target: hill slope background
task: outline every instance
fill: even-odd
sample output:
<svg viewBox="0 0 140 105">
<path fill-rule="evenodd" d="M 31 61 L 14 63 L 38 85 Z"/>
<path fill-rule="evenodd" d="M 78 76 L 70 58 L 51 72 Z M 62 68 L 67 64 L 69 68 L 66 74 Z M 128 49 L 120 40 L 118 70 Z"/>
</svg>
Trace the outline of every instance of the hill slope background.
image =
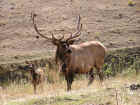
<svg viewBox="0 0 140 105">
<path fill-rule="evenodd" d="M 31 18 L 31 12 L 35 12 L 38 16 L 36 21 L 41 32 L 45 34 L 50 37 L 49 31 L 55 33 L 56 37 L 60 37 L 61 34 L 64 34 L 67 38 L 71 32 L 75 32 L 76 24 L 76 17 L 80 14 L 82 18 L 81 22 L 83 25 L 82 33 L 80 37 L 81 41 L 77 43 L 93 40 L 98 40 L 102 42 L 108 49 L 113 49 L 127 47 L 132 47 L 140 45 L 140 0 L 133 0 L 137 4 L 133 6 L 128 6 L 128 0 L 70 0 L 41 0 L 1 0 L 0 3 L 0 57 L 4 58 L 0 60 L 2 63 L 4 59 L 8 58 L 8 56 L 12 56 L 41 53 L 48 53 L 52 55 L 54 53 L 55 47 L 49 42 L 41 38 L 36 40 L 36 33 L 33 28 Z"/>
</svg>

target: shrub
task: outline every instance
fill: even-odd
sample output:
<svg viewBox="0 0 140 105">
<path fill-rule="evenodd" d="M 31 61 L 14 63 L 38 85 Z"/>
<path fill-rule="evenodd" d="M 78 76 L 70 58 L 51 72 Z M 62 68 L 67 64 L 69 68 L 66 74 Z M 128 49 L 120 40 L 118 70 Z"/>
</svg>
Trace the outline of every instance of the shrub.
<svg viewBox="0 0 140 105">
<path fill-rule="evenodd" d="M 129 0 L 128 3 L 129 6 L 134 6 L 135 4 L 136 3 L 132 0 Z"/>
</svg>

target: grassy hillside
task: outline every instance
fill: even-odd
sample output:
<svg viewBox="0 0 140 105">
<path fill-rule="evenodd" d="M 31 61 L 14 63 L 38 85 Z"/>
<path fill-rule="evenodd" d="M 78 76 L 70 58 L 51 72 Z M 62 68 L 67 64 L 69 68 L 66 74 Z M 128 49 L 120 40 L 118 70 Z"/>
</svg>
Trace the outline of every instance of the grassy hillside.
<svg viewBox="0 0 140 105">
<path fill-rule="evenodd" d="M 33 28 L 31 18 L 31 12 L 35 12 L 38 16 L 37 17 L 37 23 L 42 33 L 43 33 L 50 37 L 49 31 L 53 32 L 57 36 L 55 37 L 60 37 L 61 34 L 64 34 L 67 38 L 71 32 L 75 32 L 76 24 L 76 17 L 80 14 L 82 18 L 81 22 L 83 25 L 82 33 L 80 37 L 81 41 L 77 43 L 93 40 L 98 40 L 102 42 L 108 49 L 115 49 L 119 48 L 139 46 L 140 44 L 140 35 L 139 37 L 140 32 L 139 28 L 140 28 L 140 0 L 134 0 L 135 6 L 129 6 L 129 0 L 109 0 L 111 1 L 105 0 L 100 1 L 98 0 L 60 0 L 62 1 L 54 0 L 44 0 L 46 1 L 39 0 L 33 1 L 35 0 L 2 0 L 0 3 L 0 58 L 0 62 L 14 60 L 14 56 L 32 55 L 36 54 L 45 53 L 52 55 L 54 55 L 55 46 L 45 40 L 41 38 L 36 40 L 36 34 Z"/>
</svg>

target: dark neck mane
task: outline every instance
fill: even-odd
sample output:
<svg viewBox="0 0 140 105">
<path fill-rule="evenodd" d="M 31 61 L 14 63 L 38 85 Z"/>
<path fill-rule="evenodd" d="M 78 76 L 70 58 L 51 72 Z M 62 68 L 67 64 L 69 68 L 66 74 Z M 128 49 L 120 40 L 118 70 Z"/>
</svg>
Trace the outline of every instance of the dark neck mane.
<svg viewBox="0 0 140 105">
<path fill-rule="evenodd" d="M 58 47 L 55 54 L 55 61 L 57 65 L 59 61 L 61 62 L 62 61 L 63 63 L 64 56 L 63 51 L 60 51 L 59 47 Z"/>
</svg>

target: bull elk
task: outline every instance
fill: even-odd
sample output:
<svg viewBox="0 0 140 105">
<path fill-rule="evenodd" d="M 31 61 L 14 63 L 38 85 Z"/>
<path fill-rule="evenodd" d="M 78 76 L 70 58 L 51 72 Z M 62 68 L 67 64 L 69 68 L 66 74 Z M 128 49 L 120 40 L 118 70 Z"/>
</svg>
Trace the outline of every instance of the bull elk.
<svg viewBox="0 0 140 105">
<path fill-rule="evenodd" d="M 26 65 L 27 64 L 24 68 L 24 70 L 26 70 L 30 71 L 30 76 L 31 74 L 32 83 L 34 88 L 34 92 L 36 95 L 37 86 L 39 86 L 40 84 L 42 91 L 43 89 L 43 84 L 45 80 L 45 73 L 43 69 L 41 68 L 36 68 L 35 65 L 28 61 L 26 61 Z"/>
<path fill-rule="evenodd" d="M 38 35 L 46 39 L 51 42 L 51 43 L 57 47 L 55 55 L 55 60 L 58 65 L 59 63 L 60 70 L 65 76 L 65 78 L 67 82 L 67 89 L 68 91 L 71 90 L 71 86 L 74 78 L 74 75 L 77 73 L 82 73 L 80 74 L 88 73 L 90 74 L 89 83 L 90 85 L 94 79 L 94 75 L 93 70 L 94 66 L 97 70 L 97 74 L 98 74 L 101 81 L 103 80 L 103 75 L 101 70 L 104 63 L 105 53 L 106 55 L 106 49 L 103 44 L 97 41 L 92 41 L 86 42 L 79 44 L 75 45 L 74 42 L 77 40 L 75 39 L 81 35 L 82 24 L 80 24 L 80 21 L 81 19 L 79 15 L 78 18 L 77 30 L 76 32 L 72 34 L 66 39 L 64 39 L 64 35 L 59 39 L 55 38 L 53 34 L 53 32 L 51 38 L 44 35 L 40 33 L 35 23 L 35 19 L 36 15 L 34 14 L 32 14 L 33 26 Z"/>
</svg>

